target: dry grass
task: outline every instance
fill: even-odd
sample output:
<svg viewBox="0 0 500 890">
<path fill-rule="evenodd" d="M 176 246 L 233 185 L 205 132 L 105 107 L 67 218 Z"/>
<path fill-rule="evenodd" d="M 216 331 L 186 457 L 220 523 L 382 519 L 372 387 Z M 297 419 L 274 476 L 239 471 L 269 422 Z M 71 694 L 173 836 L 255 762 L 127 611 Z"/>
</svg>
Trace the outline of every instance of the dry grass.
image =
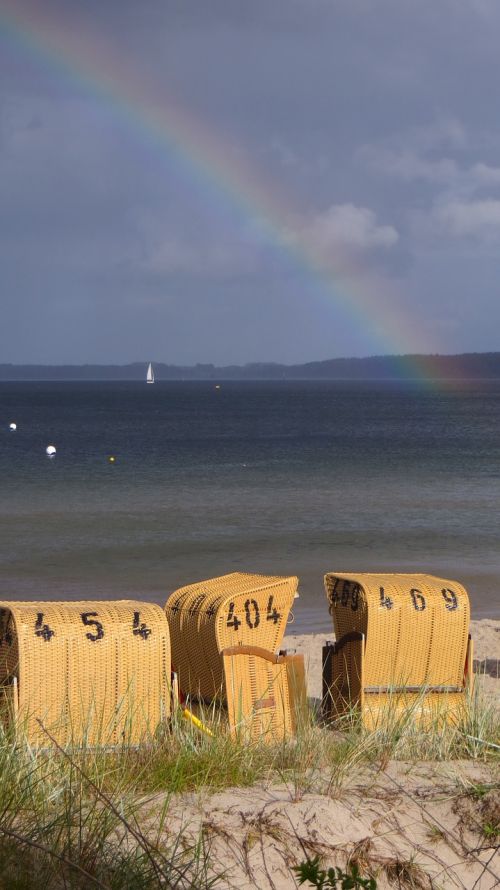
<svg viewBox="0 0 500 890">
<path fill-rule="evenodd" d="M 212 710 L 200 715 L 209 724 L 214 736 L 205 735 L 177 714 L 148 744 L 135 749 L 62 751 L 51 747 L 48 738 L 46 751 L 33 751 L 13 734 L 0 731 L 0 871 L 5 885 L 14 890 L 33 888 L 82 890 L 93 886 L 113 890 L 170 887 L 180 890 L 204 890 L 218 884 L 210 870 L 210 851 L 201 832 L 198 842 L 185 847 L 185 834 L 181 829 L 174 835 L 167 830 L 171 795 L 203 789 L 213 790 L 264 783 L 286 783 L 293 801 L 311 790 L 334 796 L 341 793 L 355 770 L 365 763 L 380 771 L 392 759 L 408 761 L 471 759 L 498 762 L 498 751 L 482 742 L 500 743 L 499 714 L 476 693 L 458 724 L 421 728 L 410 716 L 388 715 L 383 729 L 367 732 L 352 713 L 334 728 L 319 726 L 312 713 L 303 721 L 296 738 L 272 745 L 229 738 L 222 711 Z M 394 862 L 383 867 L 402 887 L 427 887 L 415 863 Z M 498 815 L 489 786 L 482 797 L 492 801 L 489 810 L 480 798 L 484 841 L 498 842 Z M 162 792 L 154 827 L 142 833 L 139 814 L 147 797 Z"/>
</svg>

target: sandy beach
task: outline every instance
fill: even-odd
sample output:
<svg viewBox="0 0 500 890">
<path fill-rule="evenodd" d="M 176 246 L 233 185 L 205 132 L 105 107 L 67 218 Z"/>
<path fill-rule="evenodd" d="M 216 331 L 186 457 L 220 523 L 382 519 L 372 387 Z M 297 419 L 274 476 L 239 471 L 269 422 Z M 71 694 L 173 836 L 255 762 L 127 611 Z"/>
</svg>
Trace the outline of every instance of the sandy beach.
<svg viewBox="0 0 500 890">
<path fill-rule="evenodd" d="M 208 846 L 214 874 L 225 873 L 215 886 L 224 890 L 296 890 L 298 885 L 292 867 L 308 857 L 320 856 L 326 868 L 336 864 L 345 870 L 348 860 L 358 863 L 362 875 L 376 874 L 378 890 L 494 890 L 500 882 L 500 856 L 497 849 L 498 839 L 488 840 L 480 828 L 488 820 L 497 819 L 500 812 L 500 793 L 490 767 L 472 762 L 410 764 L 391 761 L 385 768 L 354 767 L 342 788 L 326 789 L 323 793 L 295 786 L 293 782 L 225 790 L 211 795 L 185 796 L 169 810 L 169 829 L 174 833 L 182 828 L 185 837 L 194 839 L 200 830 Z M 154 812 L 163 800 L 159 798 L 145 809 L 145 817 L 154 821 Z M 476 788 L 485 788 L 484 794 L 478 799 L 470 791 Z"/>
<path fill-rule="evenodd" d="M 283 781 L 272 780 L 246 788 L 232 788 L 215 793 L 208 792 L 179 796 L 170 812 L 172 832 L 184 826 L 185 836 L 195 838 L 200 831 L 209 847 L 214 874 L 219 866 L 225 875 L 215 886 L 243 890 L 294 890 L 298 885 L 292 867 L 309 856 L 320 855 L 325 866 L 338 865 L 345 869 L 347 861 L 357 861 L 362 874 L 376 874 L 378 890 L 450 890 L 454 888 L 490 890 L 500 885 L 500 860 L 498 830 L 500 823 L 500 787 L 498 762 L 484 761 L 479 747 L 477 760 L 430 762 L 423 761 L 352 762 L 338 785 L 328 775 L 314 772 L 314 755 L 311 760 L 311 780 L 283 775 Z M 487 702 L 500 703 L 500 622 L 487 619 L 471 622 L 476 675 Z M 310 699 L 321 698 L 321 648 L 326 638 L 335 639 L 330 635 L 286 635 L 283 645 L 305 655 Z M 492 838 L 486 834 L 495 827 Z"/>
</svg>

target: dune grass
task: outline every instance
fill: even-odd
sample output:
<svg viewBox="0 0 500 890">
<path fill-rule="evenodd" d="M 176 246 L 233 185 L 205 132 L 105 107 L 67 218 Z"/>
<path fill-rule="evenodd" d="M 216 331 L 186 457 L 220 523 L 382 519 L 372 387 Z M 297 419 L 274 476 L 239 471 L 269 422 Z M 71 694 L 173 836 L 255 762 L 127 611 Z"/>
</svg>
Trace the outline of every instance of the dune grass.
<svg viewBox="0 0 500 890">
<path fill-rule="evenodd" d="M 337 794 L 364 764 L 383 769 L 390 760 L 414 761 L 478 759 L 500 763 L 498 750 L 485 743 L 500 744 L 500 712 L 486 702 L 477 688 L 459 722 L 419 728 L 411 713 L 388 715 L 383 728 L 370 732 L 362 728 L 355 713 L 349 714 L 333 727 L 322 726 L 311 712 L 301 723 L 296 737 L 273 745 L 228 736 L 223 712 L 212 710 L 201 715 L 214 734 L 208 737 L 178 714 L 149 743 L 137 748 L 63 750 L 53 746 L 48 736 L 45 750 L 32 750 L 21 739 L 22 734 L 0 730 L 0 885 L 15 889 L 43 887 L 47 890 L 99 887 L 114 890 L 129 888 L 177 888 L 181 890 L 207 890 L 218 885 L 220 875 L 214 874 L 209 851 L 201 835 L 197 842 L 186 845 L 183 827 L 170 822 L 171 796 L 183 792 L 267 783 L 285 783 L 296 800 L 308 791 Z M 144 812 L 154 810 L 154 819 L 144 820 Z"/>
</svg>

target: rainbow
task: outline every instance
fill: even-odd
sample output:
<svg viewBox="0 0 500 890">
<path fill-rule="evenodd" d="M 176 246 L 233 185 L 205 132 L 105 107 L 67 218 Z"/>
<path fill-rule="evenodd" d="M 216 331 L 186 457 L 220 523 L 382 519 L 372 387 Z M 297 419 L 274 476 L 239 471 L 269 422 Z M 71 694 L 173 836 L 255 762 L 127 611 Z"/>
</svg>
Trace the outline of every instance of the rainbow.
<svg viewBox="0 0 500 890">
<path fill-rule="evenodd" d="M 64 79 L 69 80 L 102 100 L 137 133 L 149 142 L 153 141 L 181 166 L 197 189 L 216 189 L 218 197 L 245 220 L 259 226 L 267 240 L 290 258 L 296 267 L 306 274 L 326 301 L 352 318 L 383 350 L 397 353 L 416 352 L 423 338 L 421 329 L 406 307 L 403 312 L 398 294 L 388 288 L 387 282 L 364 281 L 360 270 L 353 269 L 347 255 L 340 250 L 326 260 L 305 235 L 300 235 L 299 216 L 290 199 L 260 171 L 256 170 L 218 134 L 183 107 L 162 86 L 161 90 L 97 33 L 89 31 L 88 23 L 72 21 L 71 29 L 43 3 L 27 0 L 0 0 L 0 32 L 13 44 Z M 415 376 L 432 376 L 432 363 L 414 355 L 406 359 L 414 366 Z M 426 339 L 429 351 L 437 352 L 436 345 Z"/>
</svg>

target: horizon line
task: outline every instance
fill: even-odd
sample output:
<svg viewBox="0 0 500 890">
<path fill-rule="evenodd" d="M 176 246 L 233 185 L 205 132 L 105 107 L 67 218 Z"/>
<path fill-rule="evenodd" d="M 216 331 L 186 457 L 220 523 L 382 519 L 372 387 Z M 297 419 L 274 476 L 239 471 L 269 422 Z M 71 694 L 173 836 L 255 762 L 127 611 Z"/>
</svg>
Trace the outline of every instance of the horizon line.
<svg viewBox="0 0 500 890">
<path fill-rule="evenodd" d="M 456 353 L 381 353 L 362 356 L 341 356 L 326 358 L 311 359 L 300 362 L 291 363 L 268 360 L 254 360 L 242 363 L 232 363 L 218 364 L 212 361 L 199 361 L 190 364 L 178 363 L 171 363 L 164 360 L 150 359 L 116 362 L 85 361 L 81 362 L 37 362 L 33 361 L 19 362 L 10 362 L 0 361 L 0 368 L 90 368 L 94 367 L 111 368 L 117 367 L 122 368 L 133 367 L 151 364 L 174 368 L 192 369 L 199 368 L 246 368 L 267 366 L 288 368 L 301 367 L 313 364 L 323 364 L 333 362 L 359 362 L 386 359 L 405 359 L 412 358 L 435 359 L 454 359 L 474 357 L 500 356 L 500 350 L 475 351 Z"/>
</svg>

